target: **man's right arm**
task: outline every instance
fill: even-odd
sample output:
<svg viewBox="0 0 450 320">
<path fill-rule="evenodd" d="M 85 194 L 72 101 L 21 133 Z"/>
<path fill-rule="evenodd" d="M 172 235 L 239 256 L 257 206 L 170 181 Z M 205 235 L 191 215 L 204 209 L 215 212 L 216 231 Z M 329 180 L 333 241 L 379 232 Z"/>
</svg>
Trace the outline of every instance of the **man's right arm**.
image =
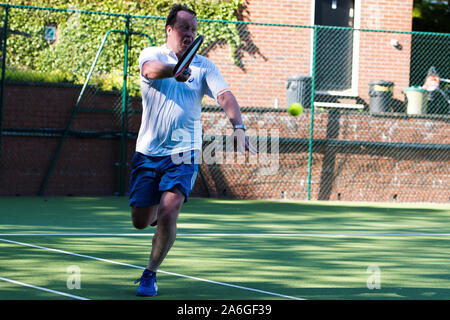
<svg viewBox="0 0 450 320">
<path fill-rule="evenodd" d="M 160 61 L 154 60 L 156 61 L 149 61 L 145 63 L 142 67 L 142 71 L 141 72 L 143 76 L 149 79 L 157 80 L 172 77 L 173 75 L 173 69 L 175 65 L 171 64 L 168 64 Z"/>
<path fill-rule="evenodd" d="M 169 64 L 156 60 L 152 60 L 154 61 L 149 61 L 144 63 L 143 67 L 141 72 L 143 76 L 149 79 L 156 80 L 173 77 L 173 70 L 175 66 L 174 64 Z M 189 73 L 185 74 L 181 74 L 175 79 L 180 82 L 184 82 L 188 80 L 191 74 L 189 69 Z"/>
</svg>

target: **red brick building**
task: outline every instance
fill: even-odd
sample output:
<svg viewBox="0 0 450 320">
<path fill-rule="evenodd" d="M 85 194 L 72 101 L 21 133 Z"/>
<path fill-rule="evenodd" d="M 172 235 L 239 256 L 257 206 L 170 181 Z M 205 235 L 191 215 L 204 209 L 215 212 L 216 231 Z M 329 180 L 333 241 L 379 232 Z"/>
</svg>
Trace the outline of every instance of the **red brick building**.
<svg viewBox="0 0 450 320">
<path fill-rule="evenodd" d="M 413 0 L 380 1 L 376 0 L 279 0 L 273 1 L 247 0 L 242 15 L 244 21 L 274 25 L 248 24 L 239 26 L 244 49 L 241 50 L 241 65 L 235 65 L 230 58 L 229 48 L 225 46 L 209 53 L 210 58 L 218 64 L 241 104 L 245 106 L 272 107 L 277 99 L 284 108 L 286 100 L 286 84 L 289 77 L 296 75 L 311 75 L 313 64 L 313 25 L 335 26 L 369 30 L 390 30 L 411 32 L 412 28 L 412 18 Z M 316 87 L 323 100 L 330 100 L 334 97 L 353 99 L 353 103 L 360 98 L 363 104 L 369 104 L 369 81 L 386 80 L 394 83 L 394 99 L 405 100 L 401 89 L 409 86 L 411 43 L 411 34 L 360 31 L 334 30 L 319 30 L 317 35 L 316 50 Z M 289 27 L 283 25 L 296 25 L 299 27 Z"/>
</svg>

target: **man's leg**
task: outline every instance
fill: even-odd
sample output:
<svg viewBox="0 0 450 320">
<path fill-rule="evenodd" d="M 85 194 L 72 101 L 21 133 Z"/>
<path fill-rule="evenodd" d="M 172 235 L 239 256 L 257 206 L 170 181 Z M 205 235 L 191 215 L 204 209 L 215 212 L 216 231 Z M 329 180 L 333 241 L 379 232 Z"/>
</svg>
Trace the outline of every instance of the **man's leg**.
<svg viewBox="0 0 450 320">
<path fill-rule="evenodd" d="M 162 193 L 160 204 L 152 207 L 132 207 L 132 218 L 134 226 L 139 229 L 143 229 L 157 219 L 158 223 L 152 242 L 152 248 L 148 264 L 141 277 L 135 282 L 140 282 L 137 292 L 137 296 L 153 296 L 157 295 L 158 289 L 156 282 L 156 271 L 167 255 L 175 240 L 177 231 L 177 221 L 179 212 L 184 201 L 185 197 L 177 188 Z"/>
<path fill-rule="evenodd" d="M 152 248 L 147 269 L 155 273 L 167 255 L 176 238 L 177 230 L 177 221 L 180 210 L 186 197 L 176 187 L 171 190 L 163 193 L 161 199 L 157 213 L 158 224 L 152 241 Z"/>
</svg>

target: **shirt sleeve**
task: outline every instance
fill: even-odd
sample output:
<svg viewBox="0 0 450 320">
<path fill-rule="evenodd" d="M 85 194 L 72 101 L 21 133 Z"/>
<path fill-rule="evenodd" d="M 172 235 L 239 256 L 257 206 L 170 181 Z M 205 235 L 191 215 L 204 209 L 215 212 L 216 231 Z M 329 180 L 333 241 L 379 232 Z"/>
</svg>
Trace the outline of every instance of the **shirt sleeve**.
<svg viewBox="0 0 450 320">
<path fill-rule="evenodd" d="M 209 60 L 206 60 L 206 78 L 207 89 L 206 94 L 217 101 L 217 98 L 222 94 L 230 90 L 225 80 L 218 69 L 216 65 Z"/>
<path fill-rule="evenodd" d="M 144 64 L 149 61 L 154 61 L 159 60 L 158 57 L 158 52 L 156 49 L 156 47 L 150 47 L 141 51 L 139 58 L 139 67 L 141 78 L 147 80 L 147 81 L 151 81 L 151 79 L 149 79 L 143 76 L 142 73 L 142 69 Z"/>
</svg>

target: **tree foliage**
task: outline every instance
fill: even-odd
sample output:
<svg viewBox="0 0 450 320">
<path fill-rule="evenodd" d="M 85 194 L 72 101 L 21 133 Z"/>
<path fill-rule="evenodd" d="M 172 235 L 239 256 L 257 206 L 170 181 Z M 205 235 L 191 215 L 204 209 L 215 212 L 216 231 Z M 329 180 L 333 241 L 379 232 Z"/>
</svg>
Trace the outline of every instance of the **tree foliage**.
<svg viewBox="0 0 450 320">
<path fill-rule="evenodd" d="M 435 32 L 450 33 L 450 1 L 448 0 L 433 1 L 429 0 L 414 0 L 413 23 L 413 31 L 422 31 Z"/>
<path fill-rule="evenodd" d="M 128 53 L 129 61 L 130 87 L 133 93 L 139 92 L 138 70 L 137 59 L 141 50 L 151 45 L 159 45 L 165 42 L 165 19 L 172 5 L 179 1 L 169 0 L 135 1 L 127 0 L 108 0 L 98 1 L 76 0 L 33 0 L 15 1 L 11 0 L 3 2 L 18 5 L 35 6 L 70 10 L 57 11 L 10 8 L 9 13 L 9 29 L 29 33 L 29 37 L 16 36 L 12 35 L 8 37 L 7 65 L 14 70 L 34 70 L 32 78 L 36 78 L 39 72 L 53 79 L 80 84 L 84 82 L 105 34 L 110 30 L 125 30 L 125 17 L 99 14 L 89 14 L 82 11 L 124 14 L 133 16 L 129 21 L 130 31 L 141 34 L 132 35 Z M 226 21 L 237 21 L 242 0 L 186 0 L 182 2 L 195 10 L 199 20 L 198 33 L 205 36 L 204 48 L 212 47 L 219 42 L 226 42 L 231 48 L 231 57 L 235 56 L 235 52 L 241 43 L 236 23 L 204 22 L 202 19 Z M 122 85 L 124 53 L 124 34 L 112 32 L 110 35 L 93 74 L 92 82 L 107 90 L 119 89 Z M 44 40 L 44 28 L 49 25 L 57 25 L 57 40 L 53 44 Z M 23 72 L 8 72 L 9 79 L 16 75 L 24 76 Z"/>
</svg>

